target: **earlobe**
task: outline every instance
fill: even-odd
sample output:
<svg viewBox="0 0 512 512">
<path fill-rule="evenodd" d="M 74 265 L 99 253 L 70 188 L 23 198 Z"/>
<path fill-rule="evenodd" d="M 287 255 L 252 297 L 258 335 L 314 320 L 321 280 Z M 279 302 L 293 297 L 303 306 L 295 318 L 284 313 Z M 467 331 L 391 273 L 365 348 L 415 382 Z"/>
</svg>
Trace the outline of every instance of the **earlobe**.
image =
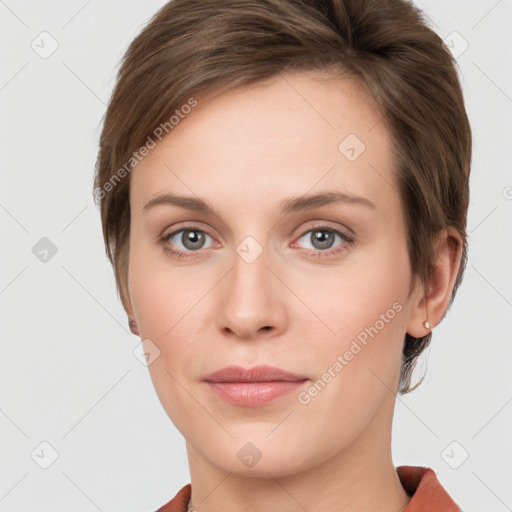
<svg viewBox="0 0 512 512">
<path fill-rule="evenodd" d="M 416 338 L 421 338 L 429 334 L 435 325 L 430 318 L 429 303 L 426 295 L 420 295 L 422 294 L 417 292 L 415 301 L 412 306 L 409 317 L 407 327 L 407 333 Z"/>
<path fill-rule="evenodd" d="M 122 296 L 122 301 L 123 305 L 128 317 L 129 322 L 128 323 L 131 332 L 136 335 L 139 336 L 139 334 L 136 323 L 134 319 L 134 317 L 130 298 L 123 295 Z"/>
<path fill-rule="evenodd" d="M 129 322 L 128 323 L 131 332 L 139 337 L 139 333 L 136 322 L 133 315 L 131 307 L 127 307 L 126 310 L 128 317 Z"/>
<path fill-rule="evenodd" d="M 134 320 L 130 318 L 129 321 L 129 326 L 132 333 L 136 335 L 140 335 L 139 334 L 135 320 Z"/>
<path fill-rule="evenodd" d="M 409 316 L 407 332 L 412 336 L 419 338 L 427 335 L 434 327 L 440 323 L 446 312 L 458 272 L 462 253 L 462 241 L 457 231 L 451 227 L 443 230 L 438 239 L 435 267 L 427 287 L 422 287 L 419 294 L 417 293 Z"/>
<path fill-rule="evenodd" d="M 137 336 L 139 336 L 139 331 L 137 328 L 137 323 L 133 317 L 132 307 L 131 306 L 131 302 L 128 300 L 124 305 L 126 313 L 128 316 L 128 326 L 130 327 L 130 331 Z"/>
</svg>

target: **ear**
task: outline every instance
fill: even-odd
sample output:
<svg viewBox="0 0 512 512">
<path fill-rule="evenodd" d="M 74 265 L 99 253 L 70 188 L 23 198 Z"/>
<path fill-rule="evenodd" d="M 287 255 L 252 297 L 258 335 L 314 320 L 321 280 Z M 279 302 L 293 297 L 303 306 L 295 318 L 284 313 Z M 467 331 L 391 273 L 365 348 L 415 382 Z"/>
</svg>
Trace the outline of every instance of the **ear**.
<svg viewBox="0 0 512 512">
<path fill-rule="evenodd" d="M 427 287 L 419 286 L 414 298 L 407 326 L 407 333 L 414 337 L 419 338 L 428 334 L 442 319 L 448 306 L 459 269 L 462 253 L 462 239 L 455 228 L 449 227 L 441 232 L 437 241 L 435 268 Z M 423 326 L 428 317 L 430 328 Z"/>
</svg>

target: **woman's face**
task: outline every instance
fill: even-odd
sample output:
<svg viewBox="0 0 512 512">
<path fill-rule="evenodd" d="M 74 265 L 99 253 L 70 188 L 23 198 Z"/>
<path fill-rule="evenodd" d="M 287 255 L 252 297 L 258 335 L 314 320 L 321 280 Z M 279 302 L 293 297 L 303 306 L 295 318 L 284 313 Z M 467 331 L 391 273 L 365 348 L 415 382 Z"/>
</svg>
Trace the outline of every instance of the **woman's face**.
<svg viewBox="0 0 512 512">
<path fill-rule="evenodd" d="M 400 372 L 402 346 L 417 293 L 409 295 L 412 277 L 406 243 L 406 230 L 392 161 L 390 136 L 379 115 L 352 80 L 333 79 L 320 81 L 317 73 L 293 73 L 260 84 L 228 92 L 215 98 L 196 96 L 198 104 L 132 171 L 129 270 L 129 306 L 150 357 L 149 372 L 163 407 L 186 440 L 194 458 L 228 472 L 281 476 L 312 467 L 339 454 L 362 453 L 371 458 L 370 446 L 382 446 L 389 429 Z M 298 376 L 296 382 L 263 384 L 264 376 L 255 376 L 257 383 L 213 384 L 204 379 L 224 367 L 237 366 L 247 369 L 262 365 L 276 367 Z M 172 201 L 170 196 L 190 198 Z"/>
</svg>

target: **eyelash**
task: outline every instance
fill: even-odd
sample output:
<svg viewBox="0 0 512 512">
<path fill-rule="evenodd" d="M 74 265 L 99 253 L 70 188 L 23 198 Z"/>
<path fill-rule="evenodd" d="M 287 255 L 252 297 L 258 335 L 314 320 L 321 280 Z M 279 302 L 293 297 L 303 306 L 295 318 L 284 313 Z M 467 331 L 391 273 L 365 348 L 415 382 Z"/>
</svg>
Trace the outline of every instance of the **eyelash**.
<svg viewBox="0 0 512 512">
<path fill-rule="evenodd" d="M 346 246 L 351 247 L 355 244 L 355 239 L 351 236 L 341 231 L 325 225 L 320 224 L 309 229 L 303 232 L 298 238 L 299 239 L 308 233 L 316 231 L 327 231 L 339 236 L 345 243 L 337 248 L 323 251 L 322 250 L 304 249 L 298 249 L 299 253 L 304 253 L 310 256 L 321 258 L 331 257 L 344 250 Z M 197 231 L 210 236 L 207 232 L 194 225 L 188 225 L 178 230 L 163 236 L 160 240 L 160 242 L 163 246 L 164 251 L 180 259 L 186 259 L 194 256 L 200 250 L 189 253 L 173 249 L 167 245 L 170 239 L 178 233 L 185 231 Z"/>
</svg>

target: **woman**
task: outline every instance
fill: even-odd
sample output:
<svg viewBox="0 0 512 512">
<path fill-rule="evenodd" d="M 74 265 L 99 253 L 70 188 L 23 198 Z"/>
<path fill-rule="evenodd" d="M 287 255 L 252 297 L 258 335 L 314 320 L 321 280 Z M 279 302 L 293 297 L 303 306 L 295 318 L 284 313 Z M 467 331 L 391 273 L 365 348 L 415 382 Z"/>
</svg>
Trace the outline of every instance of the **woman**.
<svg viewBox="0 0 512 512">
<path fill-rule="evenodd" d="M 104 121 L 94 191 L 100 203 L 105 243 L 131 330 L 142 339 L 152 381 L 165 411 L 186 439 L 191 481 L 161 511 L 396 511 L 460 511 L 429 467 L 394 466 L 391 456 L 391 428 L 396 395 L 412 391 L 411 375 L 415 364 L 451 304 L 463 276 L 467 255 L 466 229 L 471 153 L 471 131 L 453 59 L 438 36 L 425 25 L 419 10 L 403 0 L 257 0 L 174 0 L 163 7 L 131 44 L 122 63 Z"/>
</svg>

